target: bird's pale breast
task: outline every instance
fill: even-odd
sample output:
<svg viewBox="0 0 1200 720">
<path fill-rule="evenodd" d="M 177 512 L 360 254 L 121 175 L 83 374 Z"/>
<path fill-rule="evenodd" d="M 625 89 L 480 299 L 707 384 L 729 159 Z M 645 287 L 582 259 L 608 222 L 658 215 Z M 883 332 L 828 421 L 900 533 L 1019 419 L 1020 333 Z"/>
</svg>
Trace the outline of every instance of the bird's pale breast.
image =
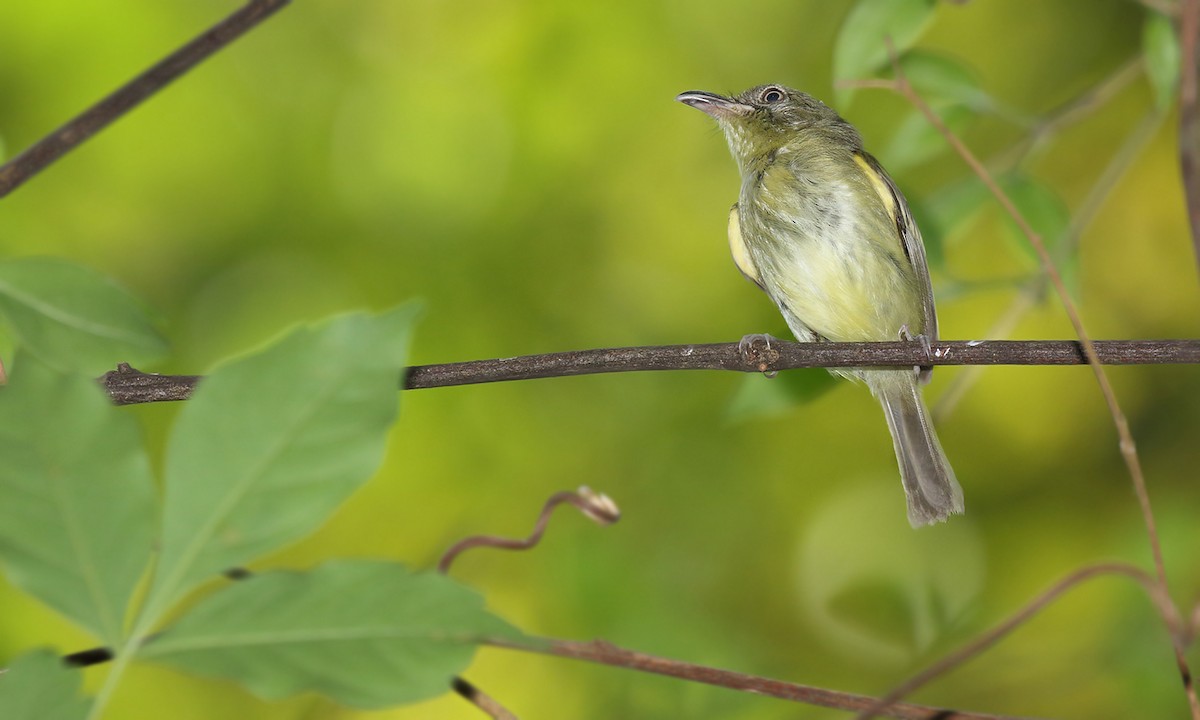
<svg viewBox="0 0 1200 720">
<path fill-rule="evenodd" d="M 912 335 L 921 334 L 924 325 L 916 274 L 905 255 L 895 222 L 867 175 L 847 156 L 853 168 L 837 167 L 831 157 L 815 162 L 783 157 L 759 172 L 744 178 L 739 206 L 742 239 L 766 290 L 783 312 L 793 332 L 801 339 L 811 339 L 811 333 L 832 341 L 898 340 L 902 326 Z"/>
</svg>

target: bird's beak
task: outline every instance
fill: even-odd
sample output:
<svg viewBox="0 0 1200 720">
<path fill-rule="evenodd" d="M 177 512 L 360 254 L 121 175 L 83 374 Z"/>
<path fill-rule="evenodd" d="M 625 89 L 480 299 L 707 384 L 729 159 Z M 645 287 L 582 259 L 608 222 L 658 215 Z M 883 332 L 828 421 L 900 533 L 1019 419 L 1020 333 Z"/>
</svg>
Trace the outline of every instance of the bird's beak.
<svg viewBox="0 0 1200 720">
<path fill-rule="evenodd" d="M 676 100 L 692 107 L 698 109 L 719 120 L 725 120 L 746 115 L 753 110 L 752 106 L 739 103 L 730 98 L 704 91 L 689 91 L 677 95 Z"/>
</svg>

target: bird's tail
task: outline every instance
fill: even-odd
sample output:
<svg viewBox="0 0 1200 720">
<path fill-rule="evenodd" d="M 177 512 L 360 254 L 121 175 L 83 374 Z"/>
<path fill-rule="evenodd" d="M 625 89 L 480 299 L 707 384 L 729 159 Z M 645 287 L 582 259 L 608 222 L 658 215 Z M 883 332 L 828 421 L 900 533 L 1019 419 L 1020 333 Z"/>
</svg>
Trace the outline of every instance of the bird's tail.
<svg viewBox="0 0 1200 720">
<path fill-rule="evenodd" d="M 893 371 L 877 370 L 864 372 L 865 379 L 883 406 L 892 437 L 907 501 L 908 517 L 911 526 L 917 527 L 943 521 L 951 514 L 964 512 L 963 493 L 942 449 L 921 397 L 915 374 L 908 371 Z"/>
</svg>

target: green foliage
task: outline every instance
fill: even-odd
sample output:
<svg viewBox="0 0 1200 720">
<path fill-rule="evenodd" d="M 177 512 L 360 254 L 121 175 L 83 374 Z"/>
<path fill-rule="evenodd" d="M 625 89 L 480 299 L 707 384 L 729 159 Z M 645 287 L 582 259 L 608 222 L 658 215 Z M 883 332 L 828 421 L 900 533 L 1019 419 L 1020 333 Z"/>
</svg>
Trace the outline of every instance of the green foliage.
<svg viewBox="0 0 1200 720">
<path fill-rule="evenodd" d="M 484 610 L 482 597 L 440 574 L 413 574 L 393 563 L 377 561 L 345 561 L 329 563 L 304 573 L 285 571 L 262 573 L 213 593 L 146 647 L 140 656 L 193 672 L 233 679 L 264 698 L 276 699 L 304 691 L 316 691 L 347 705 L 372 708 L 418 701 L 447 692 L 449 678 L 463 670 L 472 657 L 475 644 L 486 639 L 520 640 L 520 633 Z"/>
<path fill-rule="evenodd" d="M 142 362 L 162 356 L 166 344 L 150 325 L 145 312 L 137 301 L 109 279 L 90 269 L 61 259 L 29 257 L 0 261 L 0 313 L 11 332 L 25 349 L 60 369 L 96 373 L 112 367 L 119 361 Z"/>
<path fill-rule="evenodd" d="M 270 572 L 216 592 L 185 613 L 148 646 L 143 644 L 176 602 L 199 585 L 311 531 L 378 468 L 397 407 L 397 395 L 416 309 L 412 303 L 379 315 L 349 314 L 312 328 L 300 328 L 266 349 L 218 367 L 201 384 L 175 423 L 166 461 L 161 536 L 154 538 L 154 501 L 149 464 L 128 411 L 113 407 L 92 378 L 60 372 L 28 355 L 15 364 L 12 383 L 0 396 L 0 557 L 14 581 L 99 636 L 119 656 L 102 694 L 106 699 L 130 656 L 144 656 L 201 673 L 235 678 L 257 693 L 274 698 L 311 689 L 348 704 L 375 707 L 419 700 L 446 691 L 449 679 L 470 661 L 476 644 L 486 638 L 518 639 L 519 632 L 485 612 L 479 596 L 441 576 L 413 575 L 394 562 L 331 563 L 311 572 Z M 0 685 L 0 709 L 8 702 L 18 718 L 67 676 L 37 656 Z M 161 548 L 145 605 L 135 610 L 132 630 L 122 627 L 133 591 L 150 560 L 152 544 Z M 84 712 L 64 699 L 61 712 Z M 42 718 L 61 711 L 48 704 Z"/>
<path fill-rule="evenodd" d="M 907 661 L 925 651 L 950 627 L 960 622 L 982 589 L 984 558 L 982 542 L 971 526 L 952 522 L 912 532 L 892 508 L 901 492 L 894 479 L 881 473 L 860 487 L 840 491 L 823 505 L 801 540 L 798 586 L 809 611 L 806 615 L 834 645 L 853 655 L 891 663 Z M 873 529 L 870 537 L 847 538 L 843 528 L 864 523 Z"/>
<path fill-rule="evenodd" d="M 113 406 L 93 379 L 58 372 L 32 356 L 22 356 L 14 367 L 10 384 L 0 395 L 0 506 L 0 556 L 9 577 L 21 587 L 99 636 L 106 644 L 115 645 L 121 640 L 126 607 L 151 555 L 154 502 L 149 465 L 132 417 Z"/>
<path fill-rule="evenodd" d="M 0 718 L 7 720 L 81 720 L 87 716 L 91 702 L 79 695 L 80 676 L 78 672 L 67 668 L 57 654 L 48 649 L 39 649 L 27 653 L 14 660 L 0 677 Z"/>
<path fill-rule="evenodd" d="M 891 173 L 901 173 L 947 151 L 945 140 L 941 134 L 920 111 L 914 109 L 907 112 L 896 128 L 895 132 L 880 154 L 881 160 Z M 967 106 L 951 104 L 936 109 L 941 119 L 951 131 L 960 135 L 969 125 L 975 115 Z"/>
<path fill-rule="evenodd" d="M 899 63 L 906 79 L 937 114 L 950 130 L 960 136 L 968 129 L 978 113 L 991 110 L 994 104 L 991 99 L 980 87 L 975 73 L 960 61 L 947 55 L 915 50 L 911 50 L 900 59 Z M 905 113 L 880 155 L 890 172 L 902 173 L 934 157 L 948 152 L 946 141 L 938 129 L 915 107 Z"/>
<path fill-rule="evenodd" d="M 921 201 L 909 200 L 910 207 L 923 234 L 931 267 L 941 266 L 945 238 L 978 214 L 994 197 L 976 176 L 970 175 L 941 188 L 936 194 Z"/>
<path fill-rule="evenodd" d="M 942 103 L 961 105 L 976 111 L 986 111 L 994 105 L 992 98 L 981 88 L 976 72 L 960 60 L 949 55 L 913 49 L 906 53 L 899 62 L 903 75 L 924 100 L 935 104 Z"/>
<path fill-rule="evenodd" d="M 784 371 L 771 378 L 765 378 L 756 373 L 747 373 L 741 378 L 740 383 L 726 410 L 726 417 L 730 422 L 739 423 L 761 418 L 775 417 L 790 412 L 798 405 L 813 401 L 834 387 L 840 381 L 823 368 L 803 368 Z"/>
<path fill-rule="evenodd" d="M 382 460 L 386 433 L 397 413 L 397 392 L 416 307 L 409 305 L 380 316 L 347 315 L 320 328 L 301 328 L 264 352 L 218 367 L 204 380 L 179 416 L 168 448 L 165 471 L 161 554 L 148 601 L 152 606 L 166 605 L 226 568 L 238 566 L 312 531 L 352 492 L 364 483 Z"/>
<path fill-rule="evenodd" d="M 1178 91 L 1180 72 L 1181 55 L 1177 30 L 1170 19 L 1158 12 L 1148 12 L 1143 26 L 1142 43 L 1146 71 L 1155 95 L 1155 99 L 1159 110 L 1164 112 L 1170 108 Z"/>
<path fill-rule="evenodd" d="M 1013 173 L 1001 180 L 1001 187 L 1024 219 L 1052 253 L 1064 239 L 1069 229 L 1070 217 L 1067 208 L 1054 189 L 1043 181 L 1023 173 Z M 1039 257 L 1025 234 L 1012 219 L 1005 215 L 1009 237 L 1014 246 L 1040 266 Z"/>
<path fill-rule="evenodd" d="M 931 21 L 935 4 L 934 0 L 859 0 L 852 9 L 838 32 L 833 55 L 833 78 L 835 82 L 866 78 L 888 64 L 889 58 L 886 41 L 890 39 L 897 54 L 902 55 L 921 34 Z M 854 88 L 835 89 L 836 102 L 840 105 L 848 104 L 854 93 Z"/>
<path fill-rule="evenodd" d="M 722 231 L 737 175 L 718 136 L 670 98 L 693 87 L 727 91 L 775 80 L 827 97 L 834 44 L 857 2 L 775 0 L 747 3 L 502 3 L 468 0 L 463 3 L 296 3 L 0 202 L 0 251 L 5 257 L 46 254 L 104 268 L 161 315 L 174 349 L 169 363 L 141 369 L 193 374 L 300 321 L 421 296 L 429 309 L 416 362 L 438 362 L 590 347 L 721 340 L 779 321 L 773 305 L 732 270 Z M 733 378 L 718 372 L 598 376 L 406 393 L 392 452 L 376 478 L 309 537 L 256 564 L 305 568 L 338 556 L 398 556 L 428 564 L 451 539 L 476 530 L 521 534 L 538 502 L 567 483 L 597 486 L 621 502 L 629 520 L 601 535 L 561 517 L 533 555 L 478 557 L 459 568 L 503 603 L 555 635 L 606 638 L 641 649 L 843 689 L 888 687 L 1007 615 L 1072 568 L 1105 557 L 1147 562 L 1145 535 L 1090 372 L 1083 368 L 940 368 L 924 392 L 931 407 L 953 386 L 961 398 L 938 431 L 967 494 L 967 515 L 917 534 L 906 526 L 892 450 L 877 402 L 853 386 L 771 419 L 731 428 L 716 417 L 740 384 L 778 396 L 796 374 L 834 383 L 822 370 Z M 962 139 L 998 177 L 1015 170 L 1050 186 L 1074 213 L 1155 99 L 1148 82 L 1109 84 L 1138 57 L 1145 9 L 1136 2 L 943 2 L 900 59 L 923 96 L 976 111 Z M 1143 595 L 1114 579 L 1082 588 L 918 700 L 987 712 L 1045 717 L 1174 717 L 1187 712 L 1165 632 Z M 0 2 L 1 130 L 13 153 L 223 14 L 209 3 Z M 1025 250 L 1015 250 L 996 202 L 948 149 L 901 173 L 881 152 L 911 107 L 893 92 L 869 89 L 834 107 L 858 126 L 905 193 L 926 239 L 944 338 L 979 339 L 1004 319 L 1018 338 L 1060 338 L 1070 333 L 1053 296 L 1014 319 L 1014 281 L 1036 271 Z M 1084 319 L 1099 337 L 1193 337 L 1197 329 L 1196 270 L 1179 183 L 1175 124 L 1166 121 L 1123 172 L 1085 232 Z M 768 719 L 793 712 L 778 704 L 718 689 L 586 669 L 568 662 L 488 651 L 469 670 L 469 678 L 527 717 Z M 1161 536 L 1174 598 L 1195 598 L 1200 581 L 1195 525 L 1200 503 L 1194 482 L 1200 375 L 1187 366 L 1110 370 L 1146 463 L 1160 529 L 1173 512 L 1180 521 Z M 353 715 L 316 696 L 262 703 L 235 685 L 148 667 L 125 675 L 104 720 L 229 717 L 282 720 Z M 7 578 L 0 585 L 0 667 L 42 643 L 67 652 L 94 644 L 28 601 Z M 809 532 L 845 490 L 860 486 L 880 492 L 881 511 L 838 513 L 839 525 L 809 547 Z M 183 404 L 121 409 L 143 427 L 154 468 Z M 391 720 L 458 720 L 477 712 L 453 696 L 381 713 Z M 929 49 L 966 65 L 996 107 L 975 108 L 955 71 L 921 66 Z M 926 553 L 944 575 L 985 590 L 961 599 L 927 566 Z M 959 552 L 954 526 L 968 529 L 987 553 Z M 9 366 L 8 342 L 31 348 L 5 324 L 0 352 Z M 828 554 L 855 577 L 821 575 Z M 206 588 L 166 614 L 183 621 Z M 905 557 L 892 549 L 932 535 L 927 546 Z M 124 351 L 86 368 L 90 374 L 132 357 Z M 883 54 L 861 77 L 888 77 Z M 1061 242 L 1056 251 L 1078 268 L 1077 247 Z M 109 669 L 87 672 L 92 687 Z"/>
</svg>

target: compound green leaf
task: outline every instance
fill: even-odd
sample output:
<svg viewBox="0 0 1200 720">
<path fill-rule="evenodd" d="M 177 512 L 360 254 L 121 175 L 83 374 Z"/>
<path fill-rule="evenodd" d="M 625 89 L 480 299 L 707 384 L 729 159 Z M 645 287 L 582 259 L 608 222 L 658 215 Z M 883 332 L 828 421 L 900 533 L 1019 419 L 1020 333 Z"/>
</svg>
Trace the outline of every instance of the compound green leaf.
<svg viewBox="0 0 1200 720">
<path fill-rule="evenodd" d="M 166 350 L 165 342 L 155 331 L 142 307 L 135 299 L 109 279 L 88 268 L 55 258 L 29 257 L 0 261 L 0 313 L 21 346 L 56 368 L 97 374 L 121 361 L 142 362 L 161 356 Z"/>
<path fill-rule="evenodd" d="M 166 463 L 162 551 L 149 601 L 152 615 L 192 588 L 228 568 L 238 566 L 316 529 L 348 495 L 368 480 L 382 460 L 387 433 L 397 414 L 399 386 L 416 307 L 410 304 L 378 316 L 358 313 L 336 318 L 316 328 L 300 328 L 266 350 L 219 367 L 204 380 L 180 414 L 169 443 Z"/>
<path fill-rule="evenodd" d="M 0 675 L 0 718 L 7 720 L 83 720 L 88 714 L 91 702 L 79 694 L 81 675 L 80 671 L 67 668 L 56 654 L 48 649 L 39 649 L 21 656 L 12 663 L 6 672 Z"/>
<path fill-rule="evenodd" d="M 850 11 L 840 29 L 834 46 L 833 77 L 835 83 L 869 77 L 887 64 L 889 59 L 886 39 L 890 39 L 898 55 L 902 55 L 919 37 L 932 18 L 935 5 L 934 0 L 859 0 Z M 835 97 L 839 106 L 846 106 L 853 94 L 853 88 L 837 88 Z"/>
<path fill-rule="evenodd" d="M 413 574 L 398 564 L 380 561 L 339 561 L 305 572 L 267 572 L 229 586 L 204 599 L 141 651 L 141 657 L 200 674 L 233 679 L 264 698 L 277 699 L 305 691 L 316 691 L 350 707 L 377 708 L 422 700 L 448 691 L 452 678 L 466 668 L 480 642 L 489 639 L 521 640 L 521 633 L 486 611 L 481 596 L 440 574 Z"/>
<path fill-rule="evenodd" d="M 29 355 L 20 355 L 13 367 L 9 385 L 0 391 L 0 545 L 0 559 L 13 582 L 93 632 L 112 647 L 120 642 L 126 608 L 136 585 L 149 564 L 153 544 L 154 492 L 149 466 L 133 417 L 113 406 L 95 381 L 87 376 L 62 374 Z"/>
</svg>

